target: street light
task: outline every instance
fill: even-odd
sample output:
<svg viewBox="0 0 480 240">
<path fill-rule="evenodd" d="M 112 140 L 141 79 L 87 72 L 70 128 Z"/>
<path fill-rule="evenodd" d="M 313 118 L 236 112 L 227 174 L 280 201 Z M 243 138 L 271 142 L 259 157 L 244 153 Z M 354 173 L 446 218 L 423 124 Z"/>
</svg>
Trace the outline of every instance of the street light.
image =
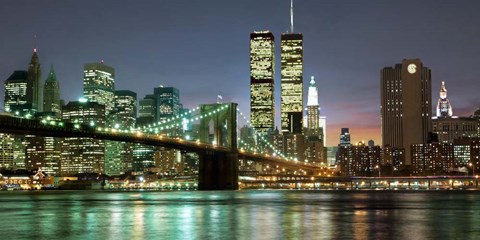
<svg viewBox="0 0 480 240">
<path fill-rule="evenodd" d="M 376 165 L 375 168 L 378 169 L 379 177 L 381 177 L 381 171 L 379 165 Z"/>
<path fill-rule="evenodd" d="M 472 172 L 473 170 L 472 175 L 473 176 L 475 176 L 475 167 L 472 166 L 474 165 L 470 162 L 469 161 L 469 166 L 472 167 Z"/>
</svg>

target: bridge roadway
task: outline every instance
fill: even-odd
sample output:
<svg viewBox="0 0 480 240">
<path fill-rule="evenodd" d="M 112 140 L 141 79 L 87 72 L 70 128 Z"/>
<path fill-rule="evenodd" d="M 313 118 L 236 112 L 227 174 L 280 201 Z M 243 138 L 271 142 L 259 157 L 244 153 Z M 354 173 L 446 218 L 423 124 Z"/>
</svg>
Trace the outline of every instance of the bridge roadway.
<svg viewBox="0 0 480 240">
<path fill-rule="evenodd" d="M 82 137 L 106 140 L 139 143 L 154 146 L 158 146 L 190 152 L 195 152 L 201 154 L 205 152 L 227 153 L 236 153 L 231 149 L 226 147 L 208 144 L 194 141 L 190 141 L 179 138 L 172 138 L 159 135 L 148 134 L 140 132 L 132 133 L 121 132 L 115 129 L 111 130 L 107 132 L 103 131 L 98 131 L 94 127 L 90 127 L 86 125 L 81 125 L 76 129 L 72 123 L 64 123 L 64 126 L 59 126 L 58 123 L 52 124 L 49 122 L 43 123 L 38 120 L 12 117 L 5 115 L 0 115 L 0 132 L 4 133 L 24 135 L 35 135 L 49 137 Z M 301 169 L 309 171 L 315 171 L 319 169 L 318 167 L 299 162 L 289 161 L 280 158 L 262 154 L 258 154 L 247 152 L 242 150 L 236 151 L 238 154 L 238 159 L 242 159 L 274 165 L 278 165 L 293 169 Z"/>
</svg>

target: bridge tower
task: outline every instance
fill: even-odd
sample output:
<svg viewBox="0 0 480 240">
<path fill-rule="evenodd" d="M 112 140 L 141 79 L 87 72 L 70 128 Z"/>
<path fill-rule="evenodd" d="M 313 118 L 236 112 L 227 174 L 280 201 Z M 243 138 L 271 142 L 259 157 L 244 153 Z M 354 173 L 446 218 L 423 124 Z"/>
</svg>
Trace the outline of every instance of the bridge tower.
<svg viewBox="0 0 480 240">
<path fill-rule="evenodd" d="M 201 115 L 227 105 L 227 109 L 208 115 L 200 120 L 199 137 L 200 142 L 215 145 L 227 151 L 218 151 L 205 150 L 198 153 L 199 157 L 199 167 L 198 190 L 234 190 L 238 189 L 238 160 L 237 137 L 237 103 L 224 103 L 222 104 L 206 104 L 200 105 L 200 113 Z"/>
</svg>

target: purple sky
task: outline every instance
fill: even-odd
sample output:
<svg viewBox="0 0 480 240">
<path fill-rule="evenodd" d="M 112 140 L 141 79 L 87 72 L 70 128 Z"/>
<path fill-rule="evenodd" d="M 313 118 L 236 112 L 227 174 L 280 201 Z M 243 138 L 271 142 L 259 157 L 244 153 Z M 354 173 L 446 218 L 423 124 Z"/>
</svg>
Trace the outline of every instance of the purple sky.
<svg viewBox="0 0 480 240">
<path fill-rule="evenodd" d="M 0 9 L 0 79 L 6 79 L 16 69 L 27 69 L 34 43 L 33 34 L 37 34 L 37 46 L 45 80 L 50 64 L 54 65 L 61 87 L 61 95 L 66 100 L 76 100 L 82 95 L 83 64 L 102 60 L 116 69 L 116 89 L 131 89 L 140 97 L 153 92 L 153 87 L 160 85 L 177 87 L 181 94 L 181 100 L 186 107 L 193 107 L 201 103 L 215 102 L 217 94 L 223 95 L 225 101 L 238 102 L 243 113 L 249 113 L 249 33 L 255 30 L 270 30 L 275 34 L 277 48 L 276 93 L 277 115 L 279 114 L 280 64 L 280 35 L 289 29 L 289 0 L 195 1 L 178 0 L 172 1 L 122 1 L 118 0 L 86 1 L 32 1 L 18 0 L 2 2 Z M 419 58 L 433 71 L 432 98 L 436 102 L 441 81 L 445 81 L 455 115 L 470 115 L 480 104 L 478 92 L 480 71 L 480 13 L 480 2 L 467 0 L 357 1 L 340 1 L 296 0 L 295 5 L 295 31 L 304 34 L 304 80 L 306 84 L 313 74 L 319 86 L 319 100 L 323 115 L 327 116 L 327 145 L 337 145 L 341 127 L 349 127 L 353 141 L 373 139 L 379 144 L 380 138 L 380 68 L 400 63 L 403 58 Z M 3 90 L 0 99 L 3 106 Z"/>
</svg>

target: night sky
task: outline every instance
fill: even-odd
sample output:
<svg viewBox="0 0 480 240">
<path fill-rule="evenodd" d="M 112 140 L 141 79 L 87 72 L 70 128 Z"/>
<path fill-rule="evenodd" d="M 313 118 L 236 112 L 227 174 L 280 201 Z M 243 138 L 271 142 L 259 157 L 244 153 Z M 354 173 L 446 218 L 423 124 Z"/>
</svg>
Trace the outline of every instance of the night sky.
<svg viewBox="0 0 480 240">
<path fill-rule="evenodd" d="M 242 112 L 249 113 L 249 34 L 256 30 L 271 30 L 276 37 L 276 125 L 279 126 L 280 100 L 280 34 L 290 29 L 289 0 L 193 1 L 180 0 L 162 1 L 121 1 L 117 0 L 87 1 L 18 1 L 2 1 L 0 8 L 0 79 L 5 80 L 15 69 L 26 70 L 34 45 L 33 35 L 37 35 L 37 44 L 44 80 L 52 63 L 61 85 L 61 97 L 67 101 L 76 100 L 82 95 L 83 81 L 83 63 L 103 61 L 116 69 L 116 90 L 127 89 L 137 92 L 139 99 L 152 92 L 154 87 L 161 85 L 179 88 L 183 105 L 191 108 L 201 103 L 215 102 L 218 94 L 222 95 L 224 100 L 238 102 Z M 338 144 L 341 127 L 349 127 L 353 141 L 373 139 L 380 144 L 380 72 L 383 67 L 392 66 L 405 58 L 420 58 L 426 66 L 432 69 L 432 100 L 436 104 L 441 82 L 445 80 L 454 115 L 469 116 L 480 104 L 478 78 L 480 74 L 480 1 L 415 0 L 411 1 L 338 1 L 296 0 L 295 5 L 294 30 L 304 35 L 304 73 L 305 91 L 312 74 L 318 83 L 321 114 L 327 116 L 328 146 Z M 3 86 L 0 97 L 3 106 Z"/>
</svg>

